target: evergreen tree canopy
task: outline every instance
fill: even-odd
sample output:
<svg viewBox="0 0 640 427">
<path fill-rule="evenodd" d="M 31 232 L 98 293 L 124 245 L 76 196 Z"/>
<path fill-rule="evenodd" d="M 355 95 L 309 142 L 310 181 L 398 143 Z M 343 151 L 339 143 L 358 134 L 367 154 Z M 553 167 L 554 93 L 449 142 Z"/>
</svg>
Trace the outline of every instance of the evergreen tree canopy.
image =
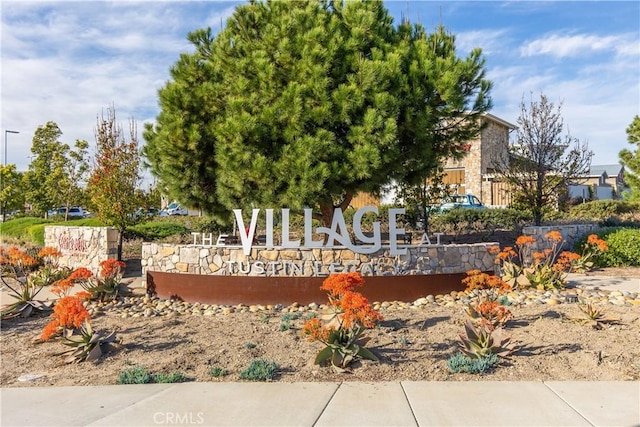
<svg viewBox="0 0 640 427">
<path fill-rule="evenodd" d="M 485 63 L 479 48 L 464 58 L 457 57 L 454 36 L 441 27 L 430 35 L 420 26 L 404 22 L 396 27 L 381 2 L 300 1 L 290 2 L 266 1 L 240 6 L 215 38 L 210 29 L 195 30 L 188 36 L 196 52 L 183 54 L 171 70 L 172 79 L 159 92 L 160 113 L 155 125 L 146 125 L 144 154 L 151 170 L 171 197 L 215 215 L 237 208 L 260 207 L 319 208 L 326 224 L 335 206 L 346 208 L 355 192 L 376 192 L 391 181 L 421 183 L 445 158 L 464 156 L 466 142 L 480 131 L 478 116 L 490 108 L 490 82 L 485 79 Z"/>
<path fill-rule="evenodd" d="M 619 154 L 619 156 L 621 163 L 625 168 L 625 180 L 631 191 L 630 193 L 625 193 L 625 198 L 632 200 L 640 200 L 640 116 L 635 116 L 631 124 L 627 127 L 626 131 L 628 139 L 628 143 L 635 146 L 635 150 L 623 149 Z"/>
</svg>

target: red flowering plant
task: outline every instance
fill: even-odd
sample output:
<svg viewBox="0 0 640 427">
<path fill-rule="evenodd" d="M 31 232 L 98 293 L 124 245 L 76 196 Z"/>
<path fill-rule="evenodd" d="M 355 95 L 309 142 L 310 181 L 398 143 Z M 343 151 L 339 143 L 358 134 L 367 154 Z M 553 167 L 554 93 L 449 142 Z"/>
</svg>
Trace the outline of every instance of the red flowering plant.
<svg viewBox="0 0 640 427">
<path fill-rule="evenodd" d="M 79 284 L 84 287 L 89 280 L 93 277 L 93 273 L 88 269 L 84 267 L 79 267 L 69 274 L 68 277 L 62 279 L 55 282 L 51 288 L 51 292 L 61 297 L 68 295 L 75 285 Z"/>
<path fill-rule="evenodd" d="M 467 277 L 461 281 L 466 287 L 465 292 L 470 293 L 475 293 L 478 297 L 477 302 L 468 304 L 464 309 L 473 324 L 479 326 L 485 326 L 490 330 L 505 326 L 506 322 L 513 317 L 512 312 L 498 302 L 498 297 L 505 294 L 513 288 L 499 276 L 486 274 L 478 270 L 472 270 L 467 273 Z"/>
<path fill-rule="evenodd" d="M 529 268 L 525 269 L 524 273 L 529 285 L 541 289 L 559 289 L 564 288 L 566 281 L 566 273 L 569 271 L 572 260 L 575 254 L 567 251 L 561 251 L 562 247 L 565 242 L 562 235 L 559 231 L 554 230 L 545 234 L 548 247 L 532 253 L 532 261 Z"/>
<path fill-rule="evenodd" d="M 51 285 L 57 281 L 65 278 L 70 274 L 71 269 L 67 267 L 59 268 L 58 261 L 62 254 L 58 249 L 51 247 L 43 247 L 38 253 L 38 257 L 43 261 L 43 265 L 36 271 L 29 275 L 29 281 L 38 286 L 47 286 Z"/>
<path fill-rule="evenodd" d="M 321 289 L 327 291 L 330 312 L 322 317 L 323 322 L 318 318 L 313 318 L 304 323 L 302 334 L 309 341 L 319 341 L 326 346 L 316 356 L 315 363 L 320 364 L 327 361 L 339 372 L 344 372 L 349 364 L 356 358 L 362 358 L 377 361 L 379 360 L 371 351 L 364 347 L 371 338 L 362 336 L 366 330 L 375 327 L 376 323 L 382 320 L 380 313 L 372 308 L 366 297 L 353 289 L 364 285 L 364 280 L 359 273 L 343 273 L 330 275 L 323 283 Z"/>
<path fill-rule="evenodd" d="M 119 292 L 120 284 L 125 263 L 114 259 L 108 259 L 99 263 L 101 270 L 98 277 L 82 272 L 87 276 L 78 278 L 78 283 L 88 292 L 91 294 L 91 299 L 103 301 L 115 299 Z"/>
<path fill-rule="evenodd" d="M 24 317 L 28 317 L 35 311 L 47 309 L 48 307 L 46 301 L 36 300 L 37 296 L 42 289 L 42 286 L 28 280 L 30 269 L 40 264 L 37 259 L 16 247 L 12 247 L 7 250 L 0 248 L 0 279 L 5 287 L 10 290 L 9 296 L 17 300 L 13 303 L 5 305 L 0 308 L 0 315 L 3 319 L 15 317 L 19 316 Z"/>
<path fill-rule="evenodd" d="M 581 252 L 581 256 L 573 261 L 571 267 L 571 271 L 579 273 L 582 273 L 590 271 L 595 267 L 598 257 L 608 250 L 608 244 L 596 234 L 589 235 L 579 251 Z"/>
<path fill-rule="evenodd" d="M 97 360 L 102 354 L 102 347 L 117 340 L 115 331 L 108 334 L 93 331 L 90 320 L 90 316 L 82 301 L 92 296 L 83 290 L 73 296 L 63 295 L 57 302 L 54 308 L 51 320 L 44 328 L 41 334 L 41 340 L 46 341 L 56 336 L 62 335 L 64 344 L 72 348 L 59 354 L 67 354 L 66 363 Z"/>
<path fill-rule="evenodd" d="M 554 230 L 545 234 L 546 242 L 540 242 L 542 248 L 534 251 L 533 246 L 537 240 L 532 236 L 519 236 L 514 247 L 505 247 L 502 251 L 498 248 L 493 248 L 494 253 L 497 253 L 495 263 L 500 266 L 501 274 L 503 279 L 514 286 L 528 287 L 532 286 L 541 289 L 554 289 L 563 288 L 566 283 L 566 274 L 580 257 L 580 256 L 572 252 L 561 250 L 565 242 L 560 231 Z"/>
</svg>

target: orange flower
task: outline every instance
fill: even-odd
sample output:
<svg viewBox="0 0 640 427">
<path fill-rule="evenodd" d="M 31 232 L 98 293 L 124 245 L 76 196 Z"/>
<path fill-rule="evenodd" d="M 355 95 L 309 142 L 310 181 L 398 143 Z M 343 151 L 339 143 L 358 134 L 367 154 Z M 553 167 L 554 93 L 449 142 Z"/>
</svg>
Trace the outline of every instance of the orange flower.
<svg viewBox="0 0 640 427">
<path fill-rule="evenodd" d="M 555 242 L 559 242 L 563 240 L 563 236 L 562 235 L 559 231 L 555 230 L 553 230 L 545 234 L 545 238 L 546 238 Z"/>
<path fill-rule="evenodd" d="M 348 291 L 352 291 L 357 287 L 364 285 L 364 280 L 360 273 L 354 272 L 347 273 L 333 274 L 326 278 L 323 282 L 321 289 L 329 292 L 333 297 L 341 295 Z"/>
<path fill-rule="evenodd" d="M 63 254 L 57 249 L 52 247 L 44 247 L 38 252 L 38 256 L 41 258 L 50 257 L 59 257 Z"/>
<path fill-rule="evenodd" d="M 592 234 L 588 236 L 587 240 L 587 244 L 590 245 L 597 246 L 599 250 L 604 252 L 608 250 L 608 246 L 606 242 L 602 239 L 600 239 L 596 234 Z"/>
<path fill-rule="evenodd" d="M 117 276 L 126 265 L 124 262 L 119 261 L 115 259 L 108 259 L 99 263 L 101 269 L 100 273 L 102 277 L 107 278 L 112 278 Z"/>
<path fill-rule="evenodd" d="M 498 293 L 502 293 L 511 290 L 511 286 L 505 282 L 498 276 L 484 273 L 479 270 L 471 270 L 467 272 L 467 277 L 462 280 L 462 284 L 466 285 L 465 291 L 468 292 L 475 290 L 482 290 L 489 289 L 497 291 Z"/>
<path fill-rule="evenodd" d="M 70 281 L 74 282 L 88 279 L 92 277 L 93 273 L 88 269 L 84 267 L 80 267 L 76 269 L 75 269 L 68 278 Z"/>
<path fill-rule="evenodd" d="M 546 254 L 543 252 L 534 252 L 532 255 L 535 261 L 540 261 L 546 258 Z"/>
<path fill-rule="evenodd" d="M 504 324 L 514 316 L 511 311 L 502 306 L 496 301 L 483 301 L 475 305 L 475 310 L 482 318 L 482 323 L 491 329 L 500 324 Z"/>
<path fill-rule="evenodd" d="M 44 340 L 49 339 L 54 333 L 62 328 L 63 329 L 80 328 L 83 322 L 91 320 L 88 312 L 84 306 L 81 299 L 75 296 L 63 296 L 56 304 L 54 308 L 51 321 L 47 324 L 43 330 L 41 337 Z"/>
<path fill-rule="evenodd" d="M 78 298 L 87 300 L 92 298 L 92 294 L 86 291 L 80 291 L 76 293 L 76 295 Z"/>
<path fill-rule="evenodd" d="M 366 297 L 358 292 L 349 291 L 344 293 L 340 301 L 340 308 L 343 313 L 342 321 L 345 328 L 349 328 L 354 324 L 358 324 L 368 328 L 374 328 L 376 322 L 382 319 L 382 318 L 378 311 L 373 310 Z"/>
<path fill-rule="evenodd" d="M 499 253 L 500 251 L 500 247 L 498 246 L 492 246 L 488 248 L 488 251 L 489 253 L 494 255 Z"/>
<path fill-rule="evenodd" d="M 312 318 L 304 323 L 303 328 L 303 336 L 306 337 L 309 342 L 316 341 L 316 340 L 324 342 L 328 340 L 331 330 L 323 326 L 318 318 Z"/>
<path fill-rule="evenodd" d="M 496 263 L 499 263 L 502 259 L 502 261 L 510 259 L 516 257 L 517 255 L 516 253 L 511 246 L 506 246 L 502 251 L 498 253 L 496 257 L 497 261 Z"/>
<path fill-rule="evenodd" d="M 2 256 L 0 259 L 0 263 L 7 264 L 18 267 L 33 267 L 38 265 L 38 261 L 33 257 L 27 254 L 16 247 L 12 247 L 7 250 L 2 252 Z"/>
<path fill-rule="evenodd" d="M 581 258 L 579 254 L 567 251 L 563 251 L 559 256 L 554 267 L 554 271 L 567 271 L 571 269 L 573 262 Z"/>
<path fill-rule="evenodd" d="M 73 285 L 72 281 L 68 278 L 64 279 L 62 279 L 55 282 L 53 284 L 51 288 L 51 292 L 59 296 L 63 296 L 62 295 L 67 293 L 69 289 L 70 289 L 74 286 Z"/>
<path fill-rule="evenodd" d="M 524 236 L 519 236 L 516 241 L 516 245 L 520 247 L 521 247 L 527 244 L 531 244 L 535 243 L 535 239 L 533 236 L 523 235 Z"/>
<path fill-rule="evenodd" d="M 44 342 L 48 340 L 55 335 L 56 335 L 60 332 L 60 328 L 58 324 L 57 323 L 52 321 L 47 324 L 44 328 L 41 334 L 41 338 Z"/>
</svg>

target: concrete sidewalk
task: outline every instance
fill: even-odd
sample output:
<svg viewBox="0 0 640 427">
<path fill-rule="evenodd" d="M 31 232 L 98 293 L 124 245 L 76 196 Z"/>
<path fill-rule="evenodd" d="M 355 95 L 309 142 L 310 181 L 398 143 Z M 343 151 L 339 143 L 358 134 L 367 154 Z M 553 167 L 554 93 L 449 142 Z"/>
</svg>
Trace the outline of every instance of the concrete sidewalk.
<svg viewBox="0 0 640 427">
<path fill-rule="evenodd" d="M 75 387 L 46 387 L 6 388 L 0 390 L 2 415 L 0 419 L 2 426 L 145 426 L 168 425 L 235 426 L 634 426 L 640 425 L 640 382 L 479 382 L 287 383 L 195 383 Z"/>
<path fill-rule="evenodd" d="M 589 289 L 593 289 L 597 288 L 602 290 L 611 291 L 615 290 L 617 291 L 640 292 L 640 278 L 626 277 L 618 277 L 571 273 L 567 275 L 567 288 L 578 287 Z"/>
</svg>

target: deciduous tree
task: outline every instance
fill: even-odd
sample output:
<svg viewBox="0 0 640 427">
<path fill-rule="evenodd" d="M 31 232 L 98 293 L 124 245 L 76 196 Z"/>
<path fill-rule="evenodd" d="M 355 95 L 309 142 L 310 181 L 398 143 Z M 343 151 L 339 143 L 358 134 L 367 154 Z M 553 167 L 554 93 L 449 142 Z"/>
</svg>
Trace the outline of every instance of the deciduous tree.
<svg viewBox="0 0 640 427">
<path fill-rule="evenodd" d="M 516 139 L 510 143 L 508 153 L 502 159 L 498 159 L 496 172 L 507 182 L 511 184 L 514 193 L 514 201 L 531 209 L 536 225 L 540 225 L 545 209 L 551 207 L 557 202 L 559 193 L 565 190 L 569 184 L 583 181 L 590 167 L 593 152 L 589 150 L 586 142 L 581 142 L 568 133 L 564 135 L 564 123 L 561 113 L 561 104 L 556 106 L 542 93 L 539 101 L 531 100 L 528 107 L 522 99 L 520 106 L 521 112 L 517 122 Z"/>
<path fill-rule="evenodd" d="M 623 149 L 619 154 L 620 162 L 625 168 L 625 181 L 631 190 L 630 193 L 623 193 L 625 198 L 635 201 L 640 200 L 640 116 L 635 116 L 632 122 L 626 130 L 628 139 L 628 143 L 634 145 L 636 149 Z"/>
<path fill-rule="evenodd" d="M 71 150 L 69 145 L 59 140 L 62 135 L 62 131 L 55 122 L 50 121 L 36 130 L 33 137 L 31 151 L 34 156 L 24 177 L 24 182 L 27 201 L 35 212 L 39 214 L 46 214 L 49 209 L 61 206 L 69 206 L 78 202 L 82 196 L 81 183 L 86 164 L 85 156 L 87 145 L 86 141 L 77 140 L 75 144 L 76 151 Z"/>
<path fill-rule="evenodd" d="M 182 55 L 171 71 L 172 80 L 158 92 L 161 109 L 155 125 L 146 125 L 144 153 L 151 170 L 171 197 L 212 214 L 221 214 L 233 209 L 253 206 L 314 207 L 325 224 L 330 223 L 335 206 L 345 208 L 357 192 L 377 192 L 392 180 L 416 184 L 423 181 L 446 158 L 463 156 L 465 142 L 480 131 L 479 115 L 490 108 L 490 83 L 485 77 L 485 63 L 479 48 L 462 58 L 456 54 L 455 37 L 440 26 L 430 35 L 421 26 L 403 22 L 396 27 L 382 2 L 298 1 L 294 2 L 256 2 L 238 7 L 224 29 L 214 38 L 210 29 L 196 30 L 188 36 L 196 52 Z"/>
<path fill-rule="evenodd" d="M 122 258 L 122 235 L 127 226 L 135 221 L 134 214 L 138 206 L 138 202 L 135 191 L 141 179 L 140 166 L 140 158 L 138 148 L 137 129 L 135 121 L 129 120 L 129 139 L 125 136 L 121 125 L 116 122 L 115 108 L 110 106 L 107 110 L 106 118 L 104 112 L 97 120 L 97 125 L 95 130 L 96 142 L 95 164 L 91 172 L 87 187 L 96 216 L 105 224 L 117 228 L 120 232 L 120 241 L 118 247 L 118 259 Z"/>
<path fill-rule="evenodd" d="M 25 195 L 22 182 L 23 174 L 16 171 L 16 164 L 9 164 L 4 166 L 0 165 L 0 209 L 3 223 L 6 219 L 6 213 L 13 210 L 24 209 L 25 199 Z"/>
</svg>

